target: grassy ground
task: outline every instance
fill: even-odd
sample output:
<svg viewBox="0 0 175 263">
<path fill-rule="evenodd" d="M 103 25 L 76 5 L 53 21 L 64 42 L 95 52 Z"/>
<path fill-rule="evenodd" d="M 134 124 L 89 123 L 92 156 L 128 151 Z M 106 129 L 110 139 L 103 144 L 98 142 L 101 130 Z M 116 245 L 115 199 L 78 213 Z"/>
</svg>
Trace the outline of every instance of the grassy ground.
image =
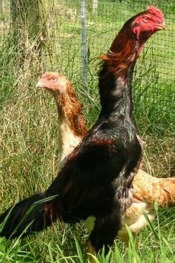
<svg viewBox="0 0 175 263">
<path fill-rule="evenodd" d="M 89 85 L 87 86 L 83 83 L 81 75 L 81 60 L 79 10 L 74 16 L 75 8 L 72 4 L 68 7 L 57 0 L 55 6 L 48 20 L 50 28 L 48 35 L 49 40 L 42 55 L 42 62 L 38 64 L 38 58 L 34 51 L 28 49 L 22 64 L 20 54 L 16 53 L 10 33 L 1 29 L 0 67 L 1 73 L 0 79 L 1 83 L 0 90 L 0 182 L 1 190 L 0 194 L 1 212 L 14 203 L 32 194 L 46 189 L 55 176 L 58 169 L 58 155 L 59 157 L 57 118 L 56 106 L 48 94 L 35 88 L 36 83 L 39 75 L 46 70 L 58 70 L 68 76 L 74 83 L 79 96 L 84 104 L 84 111 L 89 128 L 97 117 L 99 110 L 97 83 L 98 55 L 106 51 L 115 35 L 125 20 L 134 13 L 145 8 L 146 3 L 133 6 L 132 1 L 123 1 L 119 4 L 117 0 L 115 6 L 110 0 L 105 10 L 103 0 L 99 6 L 99 12 L 97 16 L 88 14 L 87 31 L 89 52 L 88 77 Z M 161 1 L 162 8 L 166 11 L 168 27 L 167 32 L 160 32 L 149 41 L 143 54 L 137 64 L 134 80 L 134 89 L 135 111 L 140 132 L 147 144 L 145 151 L 145 169 L 157 176 L 175 176 L 175 146 L 174 139 L 175 129 L 174 78 L 175 62 L 172 58 L 174 53 L 174 45 L 175 41 L 173 32 L 174 28 L 173 13 L 174 7 L 167 0 L 165 5 Z M 87 262 L 86 253 L 87 232 L 82 223 L 75 226 L 56 225 L 54 231 L 50 229 L 35 236 L 26 238 L 22 240 L 7 241 L 1 237 L 0 241 L 0 262 L 41 262 L 45 263 L 58 262 Z M 133 257 L 137 258 L 137 262 L 164 263 L 175 262 L 174 252 L 175 248 L 175 213 L 173 209 L 157 211 L 157 218 L 153 225 L 142 231 L 139 237 L 139 251 L 134 250 L 132 238 L 129 249 L 120 241 L 116 240 L 113 252 L 110 253 L 107 259 L 102 256 L 98 262 L 123 262 L 128 263 L 133 262 Z M 91 7 L 88 1 L 88 11 Z"/>
</svg>

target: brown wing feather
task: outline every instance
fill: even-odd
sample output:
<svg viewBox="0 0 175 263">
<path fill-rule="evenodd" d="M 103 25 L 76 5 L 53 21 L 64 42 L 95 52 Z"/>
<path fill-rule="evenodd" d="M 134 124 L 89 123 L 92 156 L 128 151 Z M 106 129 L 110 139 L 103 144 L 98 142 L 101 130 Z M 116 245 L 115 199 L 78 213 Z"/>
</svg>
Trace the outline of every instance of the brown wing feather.
<svg viewBox="0 0 175 263">
<path fill-rule="evenodd" d="M 160 208 L 161 207 L 169 207 L 175 205 L 175 178 L 157 178 L 152 176 L 141 170 L 140 169 L 134 179 L 133 185 L 134 187 L 134 198 L 138 199 L 138 200 L 147 202 L 148 203 L 153 203 L 157 202 Z"/>
</svg>

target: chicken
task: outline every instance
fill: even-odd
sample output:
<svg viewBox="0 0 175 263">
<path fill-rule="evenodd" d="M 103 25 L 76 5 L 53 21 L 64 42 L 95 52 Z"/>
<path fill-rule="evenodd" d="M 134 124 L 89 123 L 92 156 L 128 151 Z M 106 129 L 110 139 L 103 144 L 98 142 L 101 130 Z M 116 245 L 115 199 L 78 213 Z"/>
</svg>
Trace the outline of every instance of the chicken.
<svg viewBox="0 0 175 263">
<path fill-rule="evenodd" d="M 81 141 L 87 134 L 88 132 L 85 119 L 83 114 L 83 110 L 82 105 L 79 100 L 74 89 L 72 84 L 66 77 L 55 72 L 45 72 L 41 77 L 38 82 L 36 86 L 39 88 L 45 89 L 51 93 L 55 100 L 58 111 L 58 122 L 59 132 L 61 140 L 60 151 L 61 159 L 60 157 L 62 163 L 73 150 Z M 63 164 L 60 165 L 63 166 Z"/>
<path fill-rule="evenodd" d="M 154 205 L 156 201 L 160 208 L 175 206 L 175 178 L 157 178 L 152 176 L 140 169 L 139 169 L 134 178 L 133 185 L 133 201 L 131 206 L 126 210 L 122 228 L 117 235 L 126 242 L 128 243 L 128 232 L 125 226 L 126 224 L 133 233 L 138 232 L 148 224 L 148 221 L 144 214 L 146 214 L 150 221 L 154 220 L 155 214 Z M 58 114 L 58 119 L 62 121 L 58 123 L 62 140 L 62 145 L 61 150 L 65 147 L 68 151 L 61 151 L 62 160 L 66 158 L 65 154 L 70 154 L 73 148 L 75 148 L 85 135 L 86 135 L 87 131 L 81 105 L 70 81 L 67 80 L 66 77 L 54 72 L 47 72 L 42 75 L 37 84 L 37 88 L 43 88 L 51 92 L 56 101 L 57 107 L 59 109 Z M 80 116 L 77 120 L 77 108 Z M 63 130 L 62 127 L 70 127 Z M 65 134 L 65 130 L 68 132 Z M 74 138 L 76 135 L 76 141 Z"/>
<path fill-rule="evenodd" d="M 61 167 L 65 161 L 65 159 L 80 142 L 84 138 L 87 133 L 87 129 L 84 118 L 82 110 L 82 106 L 78 99 L 76 94 L 73 89 L 72 84 L 68 82 L 66 78 L 60 75 L 59 78 L 59 90 L 57 87 L 57 81 L 58 75 L 52 74 L 46 74 L 51 87 L 48 88 L 48 90 L 53 96 L 56 102 L 59 119 L 58 117 L 58 123 L 60 130 L 60 135 L 61 133 L 59 147 L 61 153 L 60 158 Z M 43 83 L 44 75 L 41 81 L 36 85 L 42 87 Z"/>
<path fill-rule="evenodd" d="M 162 12 L 158 9 L 153 6 L 129 19 L 124 25 L 114 40 L 108 53 L 102 56 L 102 62 L 99 74 L 99 90 L 101 105 L 101 111 L 96 122 L 80 143 L 69 156 L 65 164 L 54 181 L 46 191 L 32 196 L 18 203 L 12 208 L 7 209 L 0 217 L 0 225 L 3 221 L 3 227 L 0 236 L 11 237 L 24 236 L 34 232 L 40 231 L 51 225 L 57 220 L 67 223 L 75 223 L 86 219 L 90 216 L 94 216 L 95 220 L 94 227 L 89 237 L 89 243 L 93 250 L 97 252 L 101 250 L 103 245 L 106 253 L 112 244 L 117 234 L 121 227 L 123 215 L 125 211 L 130 205 L 132 201 L 131 188 L 134 175 L 139 166 L 142 155 L 141 146 L 137 137 L 137 129 L 135 125 L 132 109 L 131 85 L 127 85 L 132 78 L 135 63 L 146 41 L 157 31 L 164 28 L 164 20 Z"/>
</svg>

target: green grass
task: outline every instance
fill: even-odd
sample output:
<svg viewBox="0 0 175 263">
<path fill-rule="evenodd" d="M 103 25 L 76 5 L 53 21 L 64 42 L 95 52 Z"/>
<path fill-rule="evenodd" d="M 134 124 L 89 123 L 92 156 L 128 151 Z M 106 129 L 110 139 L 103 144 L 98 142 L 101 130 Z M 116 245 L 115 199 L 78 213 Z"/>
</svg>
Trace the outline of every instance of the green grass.
<svg viewBox="0 0 175 263">
<path fill-rule="evenodd" d="M 0 239 L 1 250 L 0 257 L 1 262 L 50 262 L 48 263 L 57 262 L 71 262 L 75 263 L 80 262 L 89 262 L 86 253 L 86 245 L 85 241 L 87 236 L 84 226 L 80 224 L 75 227 L 60 225 L 55 226 L 54 230 L 49 230 L 39 234 L 34 237 L 28 237 L 21 241 L 17 239 L 8 243 L 5 239 Z M 152 226 L 152 230 L 148 228 L 142 232 L 138 238 L 139 240 L 139 251 L 135 247 L 132 235 L 130 239 L 130 244 L 128 248 L 119 240 L 116 240 L 114 248 L 109 253 L 106 258 L 102 253 L 96 260 L 97 263 L 111 263 L 118 262 L 133 263 L 133 259 L 136 258 L 138 262 L 142 263 L 151 262 L 157 263 L 174 262 L 175 258 L 174 249 L 174 241 L 175 241 L 173 224 L 175 223 L 174 214 L 173 212 L 169 213 L 163 212 L 157 216 L 157 219 Z M 169 220 L 171 220 L 171 226 L 169 221 Z"/>
<path fill-rule="evenodd" d="M 55 6 L 48 18 L 50 28 L 48 34 L 48 41 L 42 54 L 42 61 L 38 63 L 38 56 L 32 49 L 26 49 L 25 60 L 21 63 L 20 54 L 15 52 L 11 32 L 0 35 L 1 44 L 0 49 L 0 146 L 0 199 L 1 205 L 0 212 L 22 199 L 35 193 L 45 190 L 56 175 L 58 168 L 59 151 L 58 144 L 59 137 L 57 123 L 57 113 L 54 101 L 46 92 L 36 89 L 35 86 L 39 75 L 46 70 L 56 70 L 68 76 L 74 84 L 80 98 L 84 104 L 84 111 L 89 128 L 97 118 L 99 110 L 99 102 L 97 84 L 98 56 L 107 50 L 116 33 L 127 18 L 147 5 L 146 1 L 139 5 L 133 4 L 133 1 L 109 2 L 105 8 L 105 1 L 100 1 L 97 17 L 88 13 L 87 34 L 90 54 L 88 68 L 88 76 L 89 86 L 85 85 L 82 80 L 79 9 L 74 19 L 69 17 L 67 11 L 75 10 L 75 4 L 69 0 L 70 7 L 64 5 L 60 10 L 60 5 L 64 1 L 55 1 Z M 175 146 L 174 142 L 175 126 L 175 103 L 174 80 L 175 62 L 172 58 L 174 54 L 174 18 L 173 11 L 175 7 L 167 1 L 165 5 L 162 0 L 161 5 L 166 12 L 168 28 L 167 32 L 158 32 L 147 44 L 144 52 L 137 64 L 134 79 L 134 90 L 135 112 L 140 132 L 147 145 L 144 154 L 147 170 L 152 172 L 156 176 L 175 176 Z M 41 262 L 45 263 L 60 262 L 87 262 L 86 251 L 87 232 L 83 223 L 75 226 L 57 224 L 54 230 L 50 229 L 31 237 L 22 240 L 7 241 L 1 237 L 0 241 L 0 262 L 8 263 L 13 262 Z M 151 227 L 147 227 L 139 236 L 139 251 L 134 251 L 132 237 L 130 247 L 126 248 L 122 241 L 116 240 L 113 249 L 105 259 L 103 254 L 97 262 L 118 262 L 133 263 L 133 258 L 142 263 L 159 263 L 174 262 L 175 239 L 174 235 L 175 229 L 175 213 L 172 208 L 164 211 L 159 211 L 156 220 Z M 88 12 L 92 9 L 89 1 L 88 2 Z"/>
</svg>

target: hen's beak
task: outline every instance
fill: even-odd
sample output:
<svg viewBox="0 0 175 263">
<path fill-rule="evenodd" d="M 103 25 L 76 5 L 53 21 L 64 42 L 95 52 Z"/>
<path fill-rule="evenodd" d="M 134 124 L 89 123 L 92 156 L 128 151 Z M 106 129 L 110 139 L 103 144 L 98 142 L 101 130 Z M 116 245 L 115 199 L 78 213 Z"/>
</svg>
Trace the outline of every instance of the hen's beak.
<svg viewBox="0 0 175 263">
<path fill-rule="evenodd" d="M 43 86 L 44 86 L 42 81 L 40 79 L 36 85 L 36 88 L 43 88 Z"/>
</svg>

